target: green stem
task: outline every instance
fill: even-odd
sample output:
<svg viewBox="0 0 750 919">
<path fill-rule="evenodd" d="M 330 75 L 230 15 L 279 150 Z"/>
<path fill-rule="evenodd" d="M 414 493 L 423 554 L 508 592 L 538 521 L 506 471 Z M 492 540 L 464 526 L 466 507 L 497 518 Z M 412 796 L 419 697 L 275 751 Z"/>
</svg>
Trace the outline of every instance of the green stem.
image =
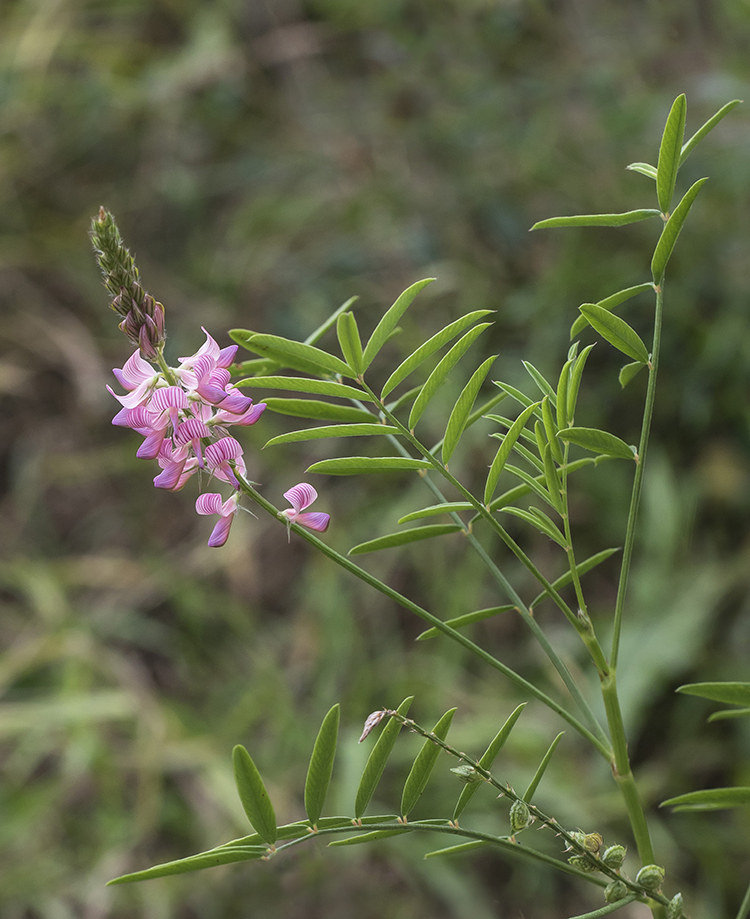
<svg viewBox="0 0 750 919">
<path fill-rule="evenodd" d="M 736 919 L 747 919 L 748 915 L 750 915 L 750 884 L 746 891 L 746 892 L 737 914 Z"/>
<path fill-rule="evenodd" d="M 301 526 L 295 523 L 290 523 L 292 530 L 340 566 L 430 624 L 479 657 L 486 663 L 503 674 L 558 714 L 586 739 L 606 758 L 610 758 L 610 749 L 581 722 L 553 699 L 458 631 L 396 591 L 342 555 Z M 281 512 L 268 501 L 235 469 L 234 471 L 243 492 L 251 498 L 262 508 L 277 519 L 282 520 Z"/>
<path fill-rule="evenodd" d="M 163 348 L 159 347 L 156 352 L 158 365 L 164 375 L 165 378 L 170 385 L 178 385 L 178 382 L 171 367 L 167 364 L 163 355 Z"/>
</svg>

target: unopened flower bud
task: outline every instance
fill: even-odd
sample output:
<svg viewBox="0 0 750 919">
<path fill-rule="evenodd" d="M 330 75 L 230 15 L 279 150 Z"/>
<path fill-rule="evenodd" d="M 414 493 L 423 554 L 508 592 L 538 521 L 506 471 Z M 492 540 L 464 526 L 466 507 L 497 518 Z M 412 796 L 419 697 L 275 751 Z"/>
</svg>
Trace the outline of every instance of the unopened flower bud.
<svg viewBox="0 0 750 919">
<path fill-rule="evenodd" d="M 579 846 L 584 847 L 585 838 L 585 834 L 580 831 L 570 831 L 568 834 Z M 574 851 L 574 847 L 570 845 L 567 845 L 564 851 Z"/>
<path fill-rule="evenodd" d="M 472 784 L 483 781 L 482 777 L 479 775 L 474 767 L 464 764 L 449 770 L 459 778 L 459 780 L 466 784 Z"/>
<path fill-rule="evenodd" d="M 597 853 L 600 849 L 603 843 L 603 837 L 598 833 L 584 834 L 583 845 L 587 852 L 593 853 Z"/>
<path fill-rule="evenodd" d="M 667 913 L 668 919 L 680 919 L 684 915 L 683 910 L 683 899 L 682 894 L 678 892 L 671 900 L 667 908 Z"/>
<path fill-rule="evenodd" d="M 575 867 L 585 872 L 592 872 L 597 870 L 597 865 L 589 856 L 577 854 L 569 857 L 568 862 Z"/>
<path fill-rule="evenodd" d="M 639 884 L 647 890 L 657 890 L 661 885 L 665 876 L 665 872 L 662 867 L 655 865 L 646 865 L 640 869 L 636 877 L 636 883 Z"/>
<path fill-rule="evenodd" d="M 621 881 L 612 881 L 606 886 L 604 893 L 606 903 L 610 904 L 622 899 L 628 895 L 628 887 Z"/>
<path fill-rule="evenodd" d="M 523 800 L 518 800 L 513 802 L 509 812 L 511 832 L 514 833 L 521 831 L 530 825 L 532 821 L 527 804 Z"/>
<path fill-rule="evenodd" d="M 609 868 L 618 869 L 623 865 L 626 853 L 626 847 L 619 845 L 613 845 L 606 848 L 601 858 L 602 862 Z"/>
</svg>

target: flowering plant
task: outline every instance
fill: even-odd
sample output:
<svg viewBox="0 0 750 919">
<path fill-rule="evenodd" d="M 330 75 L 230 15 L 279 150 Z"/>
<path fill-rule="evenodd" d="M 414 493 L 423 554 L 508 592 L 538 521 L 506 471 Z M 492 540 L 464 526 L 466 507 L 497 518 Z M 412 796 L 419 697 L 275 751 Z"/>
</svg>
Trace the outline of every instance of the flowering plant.
<svg viewBox="0 0 750 919">
<path fill-rule="evenodd" d="M 655 181 L 657 205 L 627 212 L 552 218 L 532 227 L 616 227 L 652 219 L 661 227 L 651 262 L 651 278 L 581 307 L 570 331 L 573 341 L 556 381 L 547 380 L 532 364 L 525 364 L 536 392 L 531 396 L 499 379 L 491 396 L 474 408 L 497 356 L 485 358 L 474 371 L 452 407 L 440 441 L 428 447 L 416 433 L 423 414 L 450 373 L 489 326 L 489 311 L 477 310 L 455 320 L 419 346 L 377 386 L 371 383 L 370 367 L 429 278 L 413 284 L 391 305 L 364 344 L 349 300 L 305 342 L 238 329 L 230 333 L 236 345 L 222 350 L 209 334 L 201 349 L 172 369 L 164 362 L 164 308 L 141 289 L 137 271 L 108 212 L 101 211 L 93 226 L 94 245 L 124 331 L 139 349 L 115 375 L 126 392 L 114 421 L 143 435 L 139 456 L 159 460 L 156 486 L 178 491 L 199 470 L 231 486 L 230 498 L 206 491 L 197 499 L 197 513 L 220 516 L 208 545 L 224 544 L 243 495 L 350 573 L 424 620 L 429 626 L 419 639 L 446 635 L 554 712 L 609 764 L 629 823 L 638 864 L 626 863 L 626 841 L 616 836 L 604 844 L 603 831 L 571 829 L 532 801 L 563 734 L 554 737 L 523 794 L 492 768 L 524 708 L 513 710 L 480 757 L 467 754 L 446 741 L 455 710 L 448 710 L 429 731 L 407 716 L 412 698 L 370 714 L 359 742 L 387 718 L 367 760 L 349 816 L 322 816 L 335 758 L 340 714 L 337 704 L 325 716 L 313 748 L 303 794 L 308 819 L 280 826 L 261 776 L 245 746 L 235 746 L 233 758 L 238 794 L 254 832 L 203 853 L 117 878 L 113 884 L 141 880 L 235 862 L 268 858 L 313 838 L 345 836 L 330 845 L 354 845 L 415 832 L 447 835 L 453 844 L 430 853 L 434 858 L 489 847 L 500 855 L 533 860 L 603 889 L 605 904 L 584 915 L 592 919 L 638 901 L 658 918 L 680 919 L 684 903 L 656 855 L 646 807 L 632 770 L 617 684 L 621 639 L 656 390 L 667 266 L 686 219 L 706 179 L 697 180 L 672 208 L 679 169 L 697 144 L 738 102 L 729 102 L 685 143 L 686 97 L 681 96 L 672 104 L 655 165 L 634 162 L 629 168 Z M 313 533 L 327 530 L 328 514 L 307 511 L 318 492 L 304 482 L 284 493 L 291 507 L 280 511 L 248 479 L 241 446 L 227 428 L 256 423 L 266 407 L 283 406 L 284 413 L 327 423 L 273 437 L 269 445 L 341 437 L 382 438 L 388 446 L 377 454 L 339 456 L 314 463 L 306 472 L 339 476 L 416 471 L 432 494 L 431 503 L 400 518 L 399 524 L 418 523 L 355 545 L 345 557 Z M 445 620 L 429 612 L 352 561 L 351 557 L 458 533 L 477 555 L 504 603 Z M 581 560 L 576 551 L 571 512 L 571 478 L 579 470 L 619 459 L 632 468 L 632 487 L 608 652 L 587 604 L 583 576 L 620 551 L 609 547 Z M 643 370 L 648 378 L 639 443 L 632 446 L 616 434 L 577 423 L 579 393 L 593 343 L 582 348 L 578 337 L 590 331 L 628 360 L 618 373 L 623 389 Z M 563 684 L 566 694 L 562 702 L 467 636 L 467 629 L 481 620 L 512 612 L 528 627 Z M 551 601 L 581 643 L 601 690 L 604 724 L 573 670 L 536 620 L 535 609 Z M 400 730 L 404 725 L 425 739 L 405 781 L 396 815 L 366 815 Z M 482 482 L 465 485 L 449 467 L 466 430 L 481 419 L 492 423 L 498 444 Z M 450 816 L 413 820 L 412 815 L 443 750 L 457 761 L 452 773 L 464 784 Z M 487 785 L 509 802 L 509 834 L 496 834 L 462 821 L 473 797 Z M 564 574 L 551 581 L 505 525 L 510 516 L 550 540 L 567 566 Z M 473 531 L 481 526 L 498 539 L 539 585 L 537 597 L 526 599 Z M 750 788 L 696 791 L 662 803 L 701 809 L 741 805 L 750 802 Z M 652 344 L 648 345 L 616 311 L 645 293 L 654 297 Z M 682 686 L 683 691 L 747 707 L 750 702 L 750 683 Z M 519 835 L 534 823 L 554 832 L 563 855 L 521 843 Z M 254 388 L 300 393 L 314 398 L 269 399 L 256 405 L 243 391 Z M 442 352 L 425 381 L 393 397 L 398 388 Z M 316 346 L 335 325 L 341 357 Z M 495 411 L 502 401 L 518 406 L 513 418 Z M 238 345 L 258 356 L 235 364 Z M 737 918 L 750 914 L 750 887 Z M 447 523 L 421 522 L 446 517 Z"/>
</svg>

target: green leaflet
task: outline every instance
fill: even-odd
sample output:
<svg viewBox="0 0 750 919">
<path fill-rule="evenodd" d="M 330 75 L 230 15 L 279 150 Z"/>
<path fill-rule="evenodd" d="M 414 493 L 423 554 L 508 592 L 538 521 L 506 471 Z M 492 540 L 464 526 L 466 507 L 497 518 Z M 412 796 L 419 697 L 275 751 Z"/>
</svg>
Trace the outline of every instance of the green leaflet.
<svg viewBox="0 0 750 919">
<path fill-rule="evenodd" d="M 523 497 L 531 493 L 533 490 L 530 486 L 523 484 L 510 489 L 492 501 L 488 506 L 489 511 L 495 511 L 513 503 Z M 568 474 L 586 466 L 598 463 L 607 457 L 600 456 L 595 458 L 591 457 L 580 459 L 568 464 Z M 535 480 L 539 486 L 543 480 L 544 476 L 538 476 Z"/>
<path fill-rule="evenodd" d="M 433 851 L 425 854 L 424 859 L 428 858 L 455 855 L 492 845 L 491 841 L 485 840 L 474 840 L 468 842 Z M 478 786 L 466 786 L 475 788 Z"/>
<path fill-rule="evenodd" d="M 486 481 L 484 493 L 484 504 L 489 505 L 496 488 L 498 480 L 506 464 L 514 445 L 518 440 L 525 425 L 540 403 L 531 403 L 521 413 L 510 428 L 497 452 L 492 464 Z"/>
<path fill-rule="evenodd" d="M 575 357 L 571 357 L 564 364 L 558 379 L 557 400 L 556 410 L 557 414 L 557 424 L 558 428 L 566 428 L 569 422 L 568 411 L 568 395 L 571 376 L 571 372 L 575 362 Z M 558 462 L 562 462 L 562 458 L 558 459 L 559 448 L 559 444 L 550 442 L 553 448 L 553 453 Z"/>
<path fill-rule="evenodd" d="M 587 306 L 594 305 L 609 311 L 613 311 L 616 307 L 639 294 L 647 290 L 653 291 L 654 287 L 652 282 L 643 283 L 620 291 L 594 304 L 581 304 Z M 572 339 L 582 331 L 589 324 L 588 319 L 583 315 L 579 315 L 571 326 L 570 337 Z"/>
<path fill-rule="evenodd" d="M 231 330 L 230 337 L 246 349 L 276 361 L 283 365 L 305 373 L 340 375 L 348 377 L 356 377 L 356 373 L 338 358 L 310 345 L 273 335 L 252 333 L 248 333 L 243 330 Z"/>
<path fill-rule="evenodd" d="M 548 444 L 552 449 L 554 456 L 558 463 L 563 463 L 563 457 L 559 439 L 557 437 L 558 426 L 552 416 L 552 405 L 549 397 L 545 397 L 542 402 L 542 415 L 544 430 Z M 543 460 L 544 454 L 544 448 L 540 448 L 540 455 Z"/>
<path fill-rule="evenodd" d="M 523 470 L 511 464 L 506 464 L 507 471 L 518 478 L 523 482 L 546 503 L 553 507 L 555 506 L 550 495 L 538 479 L 530 475 Z"/>
<path fill-rule="evenodd" d="M 750 706 L 750 682 L 702 682 L 682 685 L 675 691 L 697 696 L 714 701 L 730 704 L 745 706 Z"/>
<path fill-rule="evenodd" d="M 548 443 L 543 453 L 544 469 L 544 473 L 548 491 L 554 507 L 561 516 L 564 512 L 564 509 L 557 470 L 553 460 L 551 447 Z"/>
<path fill-rule="evenodd" d="M 411 470 L 431 469 L 432 465 L 427 461 L 415 459 L 398 457 L 339 457 L 318 462 L 308 467 L 307 472 L 314 472 L 331 475 L 349 475 Z"/>
<path fill-rule="evenodd" d="M 381 392 L 381 400 L 423 363 L 429 357 L 449 341 L 480 319 L 494 311 L 488 310 L 478 310 L 464 316 L 448 325 L 418 348 L 400 364 L 387 380 Z"/>
<path fill-rule="evenodd" d="M 487 414 L 486 418 L 495 422 L 503 427 L 508 431 L 513 426 L 515 419 L 511 419 L 504 416 L 493 414 Z M 536 444 L 538 447 L 538 442 L 536 436 L 529 431 L 525 429 L 521 431 L 519 441 L 524 440 L 532 446 Z M 489 435 L 496 438 L 503 439 L 505 435 L 495 432 Z M 535 414 L 541 414 L 539 411 Z"/>
<path fill-rule="evenodd" d="M 273 808 L 261 777 L 254 763 L 245 747 L 241 745 L 236 745 L 233 750 L 233 763 L 235 780 L 240 799 L 248 819 L 262 840 L 270 845 L 275 843 L 277 836 L 276 818 Z"/>
<path fill-rule="evenodd" d="M 661 802 L 660 807 L 669 806 L 676 807 L 679 811 L 696 810 L 718 810 L 750 805 L 750 787 L 734 787 L 718 788 L 695 791 L 680 795 Z"/>
<path fill-rule="evenodd" d="M 358 555 L 403 545 L 409 543 L 452 533 L 463 530 L 462 526 L 458 524 L 435 524 L 402 530 L 391 534 L 361 543 L 349 550 L 349 555 Z"/>
<path fill-rule="evenodd" d="M 315 827 L 321 815 L 331 778 L 336 749 L 339 725 L 340 707 L 337 703 L 329 710 L 322 723 L 314 745 L 305 783 L 304 796 L 305 809 L 311 825 Z"/>
<path fill-rule="evenodd" d="M 549 396 L 554 408 L 556 406 L 556 395 L 555 391 L 547 380 L 543 376 L 534 365 L 527 361 L 523 360 L 522 363 L 524 367 L 536 384 L 543 396 Z"/>
<path fill-rule="evenodd" d="M 623 366 L 620 371 L 618 377 L 619 382 L 622 388 L 626 387 L 638 373 L 641 369 L 647 365 L 639 361 L 633 362 Z"/>
<path fill-rule="evenodd" d="M 640 173 L 652 179 L 656 180 L 657 176 L 657 169 L 649 164 L 640 162 L 636 162 L 628 165 L 626 169 Z"/>
<path fill-rule="evenodd" d="M 267 846 L 252 846 L 225 848 L 218 849 L 158 865 L 148 869 L 123 875 L 109 881 L 107 886 L 147 880 L 157 878 L 196 871 L 203 869 L 237 862 L 262 858 L 267 854 L 268 850 Z"/>
<path fill-rule="evenodd" d="M 619 551 L 619 548 L 611 548 L 595 554 L 590 557 L 576 566 L 576 571 L 579 577 L 591 570 Z M 553 582 L 551 586 L 557 591 L 572 582 L 572 573 L 568 571 Z M 547 590 L 544 590 L 536 596 L 529 606 L 529 609 L 532 610 L 545 599 L 549 597 Z"/>
<path fill-rule="evenodd" d="M 421 390 L 423 386 L 419 385 L 408 390 L 392 402 L 387 404 L 386 408 L 389 412 L 394 413 L 404 405 L 412 401 L 418 394 Z"/>
<path fill-rule="evenodd" d="M 679 163 L 680 167 L 690 154 L 699 141 L 703 139 L 726 115 L 743 100 L 733 100 L 726 104 L 695 133 L 682 147 Z"/>
<path fill-rule="evenodd" d="M 482 768 L 490 770 L 498 754 L 504 745 L 527 703 L 522 703 L 513 711 L 492 741 L 478 762 Z M 474 783 L 465 785 L 460 794 L 453 813 L 453 820 L 457 821 L 471 799 L 478 790 L 482 783 Z"/>
<path fill-rule="evenodd" d="M 570 428 L 558 435 L 564 440 L 599 454 L 627 459 L 638 459 L 635 450 L 619 438 L 609 433 L 597 429 L 585 428 Z"/>
<path fill-rule="evenodd" d="M 411 411 L 408 424 L 409 429 L 413 430 L 426 407 L 452 369 L 482 332 L 489 327 L 492 323 L 482 323 L 469 330 L 448 352 L 441 360 L 430 375 L 416 399 Z"/>
<path fill-rule="evenodd" d="M 740 708 L 742 709 L 723 710 L 712 713 L 707 720 L 710 723 L 717 721 L 750 716 L 750 708 Z"/>
<path fill-rule="evenodd" d="M 530 508 L 528 512 L 514 507 L 506 507 L 501 509 L 505 513 L 515 516 L 523 520 L 554 541 L 564 549 L 568 548 L 567 543 L 563 535 L 550 519 L 546 515 L 534 508 Z"/>
<path fill-rule="evenodd" d="M 373 397 L 364 391 L 347 385 L 335 382 L 299 377 L 271 376 L 260 376 L 243 379 L 237 383 L 237 387 L 248 388 L 260 388 L 302 392 L 311 394 L 331 396 L 366 401 L 374 401 Z"/>
<path fill-rule="evenodd" d="M 660 147 L 657 166 L 656 187 L 658 200 L 661 211 L 665 214 L 669 212 L 679 167 L 684 134 L 686 115 L 686 96 L 682 94 L 675 99 L 665 125 Z"/>
<path fill-rule="evenodd" d="M 575 412 L 577 405 L 577 400 L 584 370 L 588 357 L 594 346 L 593 344 L 586 347 L 576 358 L 571 371 L 568 392 L 568 399 L 567 414 L 568 424 L 572 424 L 575 416 Z"/>
<path fill-rule="evenodd" d="M 643 342 L 637 334 L 626 322 L 616 315 L 595 305 L 584 305 L 579 309 L 594 329 L 611 344 L 626 355 L 637 361 L 647 363 L 649 358 L 648 352 Z"/>
<path fill-rule="evenodd" d="M 370 754 L 362 774 L 356 795 L 355 806 L 355 818 L 361 819 L 379 782 L 388 759 L 392 751 L 402 725 L 396 718 L 391 717 L 382 731 Z M 406 716 L 414 697 L 410 695 L 399 706 L 397 710 L 400 716 Z"/>
<path fill-rule="evenodd" d="M 335 847 L 357 845 L 404 834 L 412 831 L 413 827 L 403 826 L 386 830 L 378 830 L 330 842 L 328 847 Z"/>
<path fill-rule="evenodd" d="M 355 317 L 351 312 L 343 312 L 339 315 L 336 325 L 338 340 L 345 360 L 348 366 L 352 368 L 357 376 L 361 375 L 364 369 L 362 345 Z"/>
<path fill-rule="evenodd" d="M 401 317 L 420 291 L 435 279 L 429 278 L 417 282 L 405 290 L 383 316 L 371 336 L 364 350 L 362 361 L 363 370 L 367 369 L 374 358 L 392 333 Z"/>
<path fill-rule="evenodd" d="M 298 442 L 331 437 L 366 436 L 394 434 L 398 434 L 399 430 L 394 427 L 377 423 L 371 424 L 356 424 L 328 425 L 286 433 L 270 439 L 263 447 L 281 444 Z"/>
<path fill-rule="evenodd" d="M 698 193 L 708 179 L 703 177 L 691 186 L 666 222 L 658 242 L 652 259 L 651 268 L 655 284 L 660 284 L 663 278 L 666 266 L 672 253 L 685 220 Z"/>
<path fill-rule="evenodd" d="M 553 741 L 542 760 L 531 782 L 523 795 L 523 799 L 526 803 L 530 803 L 547 768 L 554 752 L 564 733 L 562 731 Z"/>
<path fill-rule="evenodd" d="M 540 406 L 542 402 L 535 403 L 521 391 L 510 385 L 500 381 L 494 381 L 495 385 L 508 395 L 512 397 L 524 407 L 527 407 L 533 404 Z M 541 411 L 538 412 L 541 418 Z"/>
<path fill-rule="evenodd" d="M 455 629 L 479 622 L 506 612 L 517 610 L 517 607 L 511 604 L 478 610 L 447 620 L 445 624 L 450 626 Z M 436 637 L 443 634 L 437 627 L 433 627 L 421 633 L 415 640 L 419 641 L 426 640 Z"/>
<path fill-rule="evenodd" d="M 433 516 L 445 513 L 454 513 L 460 511 L 472 510 L 473 506 L 468 502 L 448 502 L 430 506 L 408 514 L 398 520 L 398 524 L 402 524 L 426 517 Z"/>
<path fill-rule="evenodd" d="M 269 411 L 290 416 L 344 422 L 373 422 L 376 418 L 371 412 L 351 406 L 342 405 L 311 399 L 294 399 L 270 397 L 263 400 Z"/>
<path fill-rule="evenodd" d="M 598 919 L 616 911 L 636 900 L 638 896 L 635 892 L 625 897 L 610 904 L 608 904 L 596 910 L 570 918 L 571 919 Z"/>
<path fill-rule="evenodd" d="M 423 791 L 435 766 L 441 748 L 430 740 L 426 739 L 413 764 L 404 786 L 401 804 L 401 815 L 405 818 L 412 811 Z M 437 738 L 444 741 L 456 710 L 455 707 L 445 713 L 434 726 L 431 733 Z"/>
<path fill-rule="evenodd" d="M 468 423 L 471 410 L 492 364 L 497 358 L 496 354 L 482 363 L 472 376 L 462 391 L 451 412 L 446 428 L 443 440 L 442 453 L 442 463 L 447 465 Z"/>
<path fill-rule="evenodd" d="M 583 226 L 588 227 L 618 227 L 651 218 L 660 215 L 660 211 L 656 209 L 640 209 L 622 213 L 614 214 L 580 215 L 565 217 L 554 217 L 536 223 L 529 229 L 534 230 L 546 228 L 571 227 Z"/>
<path fill-rule="evenodd" d="M 315 345 L 337 321 L 340 315 L 350 309 L 355 302 L 359 299 L 356 295 L 350 298 L 337 309 L 316 329 L 306 338 L 304 343 L 310 345 Z"/>
</svg>

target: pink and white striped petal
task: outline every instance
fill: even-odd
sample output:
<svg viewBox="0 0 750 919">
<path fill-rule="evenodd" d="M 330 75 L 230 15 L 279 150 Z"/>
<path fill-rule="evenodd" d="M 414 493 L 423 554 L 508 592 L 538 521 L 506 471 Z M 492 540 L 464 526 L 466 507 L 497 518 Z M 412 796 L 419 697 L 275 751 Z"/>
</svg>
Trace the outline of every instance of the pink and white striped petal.
<svg viewBox="0 0 750 919">
<path fill-rule="evenodd" d="M 282 495 L 292 505 L 293 511 L 296 514 L 310 506 L 318 497 L 317 491 L 310 485 L 305 483 L 301 483 L 293 487 Z"/>
<path fill-rule="evenodd" d="M 239 493 L 235 492 L 231 497 L 224 501 L 219 493 L 205 493 L 199 496 L 196 502 L 196 511 L 202 515 L 219 515 L 220 519 L 215 526 L 208 541 L 209 547 L 219 547 L 225 544 L 236 512 Z"/>
<path fill-rule="evenodd" d="M 256 423 L 263 413 L 266 407 L 266 403 L 260 403 L 256 405 L 252 405 L 242 414 L 235 414 L 229 411 L 225 411 L 222 404 L 215 417 L 218 422 L 229 425 L 233 425 L 248 426 Z"/>
<path fill-rule="evenodd" d="M 316 490 L 310 485 L 306 483 L 300 483 L 283 494 L 293 507 L 282 511 L 282 515 L 290 522 L 296 523 L 319 532 L 325 532 L 330 522 L 330 515 L 320 512 L 301 513 L 304 509 L 310 506 L 318 497 Z"/>
<path fill-rule="evenodd" d="M 308 528 L 320 532 L 325 532 L 329 525 L 330 519 L 330 515 L 322 512 L 305 512 L 297 515 L 295 522 Z"/>
</svg>

